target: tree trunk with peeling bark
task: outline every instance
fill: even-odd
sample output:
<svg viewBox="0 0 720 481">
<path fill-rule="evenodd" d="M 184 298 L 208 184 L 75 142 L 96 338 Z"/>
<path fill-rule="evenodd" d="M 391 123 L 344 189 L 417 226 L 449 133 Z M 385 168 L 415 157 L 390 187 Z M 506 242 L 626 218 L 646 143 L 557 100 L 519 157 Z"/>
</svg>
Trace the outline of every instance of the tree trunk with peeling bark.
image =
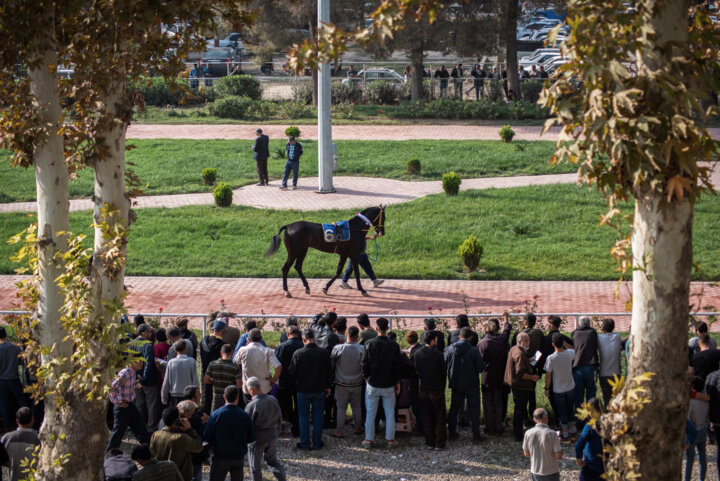
<svg viewBox="0 0 720 481">
<path fill-rule="evenodd" d="M 422 40 L 419 40 L 420 45 L 409 53 L 412 67 L 411 90 L 411 99 L 413 102 L 418 101 L 424 101 L 424 97 L 423 74 L 424 70 L 423 61 L 423 52 Z"/>
<path fill-rule="evenodd" d="M 677 480 L 681 473 L 684 432 L 688 406 L 687 353 L 687 334 L 689 314 L 689 290 L 692 261 L 692 238 L 693 204 L 687 200 L 677 204 L 672 204 L 663 212 L 658 209 L 662 196 L 656 193 L 645 193 L 637 197 L 632 238 L 632 249 L 636 269 L 633 273 L 633 305 L 628 379 L 649 372 L 656 374 L 646 386 L 647 392 L 652 401 L 633 422 L 633 435 L 641 468 L 642 479 L 665 480 Z"/>
</svg>

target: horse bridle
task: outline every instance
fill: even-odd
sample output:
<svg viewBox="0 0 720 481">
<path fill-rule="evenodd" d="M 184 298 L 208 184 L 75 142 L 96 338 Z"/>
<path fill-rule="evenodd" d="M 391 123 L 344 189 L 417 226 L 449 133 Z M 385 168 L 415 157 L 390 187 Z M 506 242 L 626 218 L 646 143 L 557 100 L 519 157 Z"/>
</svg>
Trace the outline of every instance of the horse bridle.
<svg viewBox="0 0 720 481">
<path fill-rule="evenodd" d="M 372 229 L 376 229 L 378 227 L 383 227 L 382 219 L 382 215 L 384 211 L 384 207 L 380 207 L 377 216 L 371 221 L 361 213 L 356 213 L 356 216 L 365 222 L 369 227 L 368 229 L 362 229 L 363 232 L 367 232 Z M 378 221 L 377 226 L 374 222 Z"/>
</svg>

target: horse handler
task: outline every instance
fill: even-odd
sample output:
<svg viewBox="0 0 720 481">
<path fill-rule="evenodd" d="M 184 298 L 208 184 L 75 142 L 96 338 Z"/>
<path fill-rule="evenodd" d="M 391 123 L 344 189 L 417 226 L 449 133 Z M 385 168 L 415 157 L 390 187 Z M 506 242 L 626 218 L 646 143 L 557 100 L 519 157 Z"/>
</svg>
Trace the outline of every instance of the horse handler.
<svg viewBox="0 0 720 481">
<path fill-rule="evenodd" d="M 377 278 L 372 267 L 369 257 L 366 252 L 362 252 L 358 257 L 358 266 L 361 267 L 372 282 L 374 287 L 378 287 L 384 283 L 384 280 Z M 354 271 L 352 264 L 352 262 L 348 262 L 347 267 L 339 284 L 340 287 L 346 289 L 352 289 L 348 282 Z M 374 240 L 381 235 L 377 232 L 371 236 L 366 236 L 366 239 Z"/>
</svg>

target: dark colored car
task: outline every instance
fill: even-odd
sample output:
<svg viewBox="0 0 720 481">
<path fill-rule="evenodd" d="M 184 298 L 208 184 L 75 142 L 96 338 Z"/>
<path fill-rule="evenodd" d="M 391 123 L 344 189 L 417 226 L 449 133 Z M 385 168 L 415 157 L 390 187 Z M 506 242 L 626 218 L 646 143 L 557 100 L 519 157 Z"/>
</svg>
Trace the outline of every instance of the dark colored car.
<svg viewBox="0 0 720 481">
<path fill-rule="evenodd" d="M 240 64 L 240 58 L 237 57 L 234 49 L 230 47 L 220 47 L 216 48 L 210 49 L 203 54 L 201 58 L 202 64 L 207 66 L 211 77 L 223 77 L 229 75 L 236 66 Z"/>
</svg>

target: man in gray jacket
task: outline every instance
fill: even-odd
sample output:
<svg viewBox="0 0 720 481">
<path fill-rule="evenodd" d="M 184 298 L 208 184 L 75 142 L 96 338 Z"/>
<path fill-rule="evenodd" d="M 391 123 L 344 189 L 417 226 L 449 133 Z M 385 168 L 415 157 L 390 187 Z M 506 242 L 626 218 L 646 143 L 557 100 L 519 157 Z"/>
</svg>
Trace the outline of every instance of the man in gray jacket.
<svg viewBox="0 0 720 481">
<path fill-rule="evenodd" d="M 338 344 L 333 347 L 331 354 L 331 371 L 334 375 L 335 395 L 337 410 L 336 430 L 331 432 L 331 436 L 340 438 L 344 437 L 343 431 L 348 403 L 351 403 L 354 431 L 356 435 L 363 434 L 361 404 L 363 377 L 361 363 L 364 347 L 358 343 L 360 329 L 356 326 L 350 326 L 347 331 L 348 337 L 348 343 Z"/>
<path fill-rule="evenodd" d="M 248 460 L 253 481 L 262 481 L 261 463 L 263 458 L 274 476 L 280 481 L 286 481 L 285 470 L 277 458 L 277 440 L 279 435 L 282 419 L 281 411 L 278 401 L 273 397 L 262 392 L 260 380 L 256 377 L 250 377 L 245 384 L 252 397 L 245 410 L 252 420 L 256 434 L 256 438 L 254 442 L 248 444 Z"/>
</svg>

